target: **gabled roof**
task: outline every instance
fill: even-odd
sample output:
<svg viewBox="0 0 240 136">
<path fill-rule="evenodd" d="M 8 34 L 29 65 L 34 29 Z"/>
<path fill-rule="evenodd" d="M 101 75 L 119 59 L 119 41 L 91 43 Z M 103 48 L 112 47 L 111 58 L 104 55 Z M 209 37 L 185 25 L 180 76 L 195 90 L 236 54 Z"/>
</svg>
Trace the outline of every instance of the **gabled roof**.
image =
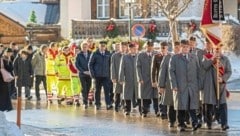
<svg viewBox="0 0 240 136">
<path fill-rule="evenodd" d="M 16 0 L 18 1 L 6 2 L 1 2 L 0 5 L 0 12 L 6 16 L 7 16 L 12 19 L 24 26 L 28 23 L 29 17 L 32 11 L 34 10 L 37 18 L 37 23 L 42 25 L 45 24 L 57 24 L 59 20 L 60 12 L 59 4 L 45 4 L 39 3 L 39 0 Z"/>
</svg>

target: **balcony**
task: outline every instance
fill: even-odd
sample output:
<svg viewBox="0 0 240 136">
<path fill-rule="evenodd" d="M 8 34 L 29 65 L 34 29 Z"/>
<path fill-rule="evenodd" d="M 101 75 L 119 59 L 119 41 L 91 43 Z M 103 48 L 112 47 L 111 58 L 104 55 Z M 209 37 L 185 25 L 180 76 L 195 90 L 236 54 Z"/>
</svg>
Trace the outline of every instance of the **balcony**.
<svg viewBox="0 0 240 136">
<path fill-rule="evenodd" d="M 59 2 L 59 0 L 40 0 L 41 3 L 48 4 L 58 4 Z"/>
</svg>

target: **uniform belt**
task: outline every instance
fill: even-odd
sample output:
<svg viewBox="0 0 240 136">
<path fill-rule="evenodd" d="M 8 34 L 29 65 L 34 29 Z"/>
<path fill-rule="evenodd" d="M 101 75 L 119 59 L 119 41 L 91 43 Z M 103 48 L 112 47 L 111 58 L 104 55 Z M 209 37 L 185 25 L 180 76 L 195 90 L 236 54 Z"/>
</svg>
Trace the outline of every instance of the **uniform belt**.
<svg viewBox="0 0 240 136">
<path fill-rule="evenodd" d="M 63 79 L 59 78 L 61 79 L 57 79 L 62 81 L 63 80 L 68 81 L 72 79 Z"/>
<path fill-rule="evenodd" d="M 47 76 L 56 76 L 56 74 L 47 74 Z"/>
</svg>

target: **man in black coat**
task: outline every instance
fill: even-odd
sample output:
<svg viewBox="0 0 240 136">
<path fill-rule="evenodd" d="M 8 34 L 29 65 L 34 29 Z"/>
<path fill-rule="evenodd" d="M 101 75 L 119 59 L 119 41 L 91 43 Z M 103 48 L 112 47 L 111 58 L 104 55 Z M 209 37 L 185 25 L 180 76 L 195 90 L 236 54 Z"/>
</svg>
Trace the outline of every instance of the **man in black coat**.
<svg viewBox="0 0 240 136">
<path fill-rule="evenodd" d="M 107 111 L 113 108 L 111 104 L 110 95 L 110 62 L 111 56 L 110 52 L 106 50 L 106 44 L 108 44 L 104 41 L 101 41 L 99 45 L 99 46 L 98 50 L 91 55 L 88 66 L 89 66 L 90 73 L 91 77 L 95 79 L 96 90 L 95 93 L 95 101 L 96 109 L 99 110 L 100 108 L 101 91 L 102 85 L 104 89 L 104 91 L 105 99 Z"/>
<path fill-rule="evenodd" d="M 76 60 L 75 65 L 77 68 L 79 72 L 79 76 L 82 87 L 82 91 L 81 89 L 83 101 L 84 107 L 86 110 L 88 107 L 88 96 L 91 85 L 91 79 L 89 70 L 88 65 L 91 53 L 92 52 L 88 51 L 88 44 L 87 42 L 83 42 L 81 45 L 81 52 L 78 53 Z"/>
</svg>

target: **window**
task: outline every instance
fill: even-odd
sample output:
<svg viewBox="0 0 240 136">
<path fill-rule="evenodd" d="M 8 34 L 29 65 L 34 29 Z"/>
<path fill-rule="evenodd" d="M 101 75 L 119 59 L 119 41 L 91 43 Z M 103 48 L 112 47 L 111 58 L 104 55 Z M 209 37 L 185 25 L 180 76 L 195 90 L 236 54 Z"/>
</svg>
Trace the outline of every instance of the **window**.
<svg viewBox="0 0 240 136">
<path fill-rule="evenodd" d="M 109 16 L 110 12 L 110 5 L 109 1 L 111 0 L 97 0 L 97 18 L 109 18 L 110 14 Z"/>
<path fill-rule="evenodd" d="M 125 0 L 119 0 L 119 14 L 120 18 L 128 18 L 129 10 L 129 5 L 125 3 Z M 135 0 L 136 2 L 131 4 L 132 12 L 134 17 L 137 18 L 141 17 L 142 13 L 141 4 L 141 0 Z"/>
</svg>

